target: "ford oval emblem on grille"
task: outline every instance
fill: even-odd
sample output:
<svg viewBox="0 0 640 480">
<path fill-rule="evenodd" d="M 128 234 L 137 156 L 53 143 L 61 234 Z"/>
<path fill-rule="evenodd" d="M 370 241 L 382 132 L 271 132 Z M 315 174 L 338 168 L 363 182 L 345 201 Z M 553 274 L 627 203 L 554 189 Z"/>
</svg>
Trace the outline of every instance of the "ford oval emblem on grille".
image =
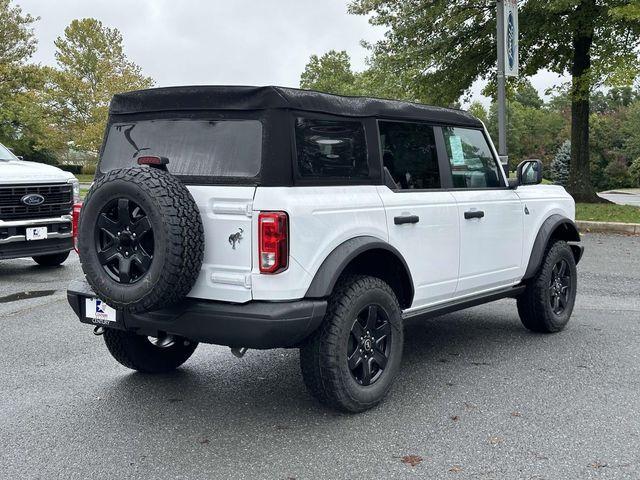
<svg viewBox="0 0 640 480">
<path fill-rule="evenodd" d="M 21 202 L 25 205 L 30 206 L 37 206 L 42 204 L 45 200 L 45 199 L 42 195 L 36 194 L 27 194 L 21 198 Z"/>
</svg>

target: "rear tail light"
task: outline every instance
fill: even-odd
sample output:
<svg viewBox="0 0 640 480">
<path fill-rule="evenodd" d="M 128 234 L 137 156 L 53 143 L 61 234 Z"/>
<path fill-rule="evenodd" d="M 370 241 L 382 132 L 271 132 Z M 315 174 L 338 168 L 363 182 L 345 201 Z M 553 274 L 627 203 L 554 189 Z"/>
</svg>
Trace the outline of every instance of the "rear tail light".
<svg viewBox="0 0 640 480">
<path fill-rule="evenodd" d="M 260 272 L 270 274 L 277 273 L 286 269 L 288 265 L 288 215 L 284 212 L 261 212 L 258 219 L 259 241 L 259 264 Z"/>
<path fill-rule="evenodd" d="M 78 252 L 78 230 L 80 214 L 82 206 L 82 202 L 73 204 L 72 217 L 72 225 L 73 245 L 76 252 Z"/>
</svg>

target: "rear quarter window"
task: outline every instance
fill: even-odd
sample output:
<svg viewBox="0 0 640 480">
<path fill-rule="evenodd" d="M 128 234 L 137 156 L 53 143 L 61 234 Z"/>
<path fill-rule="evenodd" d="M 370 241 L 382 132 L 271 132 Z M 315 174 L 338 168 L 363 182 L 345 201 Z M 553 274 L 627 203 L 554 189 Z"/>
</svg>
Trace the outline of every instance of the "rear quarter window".
<svg viewBox="0 0 640 480">
<path fill-rule="evenodd" d="M 303 178 L 368 178 L 369 174 L 367 147 L 365 137 L 364 125 L 361 121 L 317 119 L 298 116 L 295 120 L 295 138 L 298 175 Z"/>
<path fill-rule="evenodd" d="M 100 170 L 104 172 L 137 164 L 137 157 L 146 155 L 163 156 L 169 159 L 168 170 L 175 175 L 209 177 L 255 177 L 260 173 L 262 149 L 262 123 L 257 120 L 215 120 L 159 119 L 117 123 L 110 124 L 101 159 Z"/>
</svg>

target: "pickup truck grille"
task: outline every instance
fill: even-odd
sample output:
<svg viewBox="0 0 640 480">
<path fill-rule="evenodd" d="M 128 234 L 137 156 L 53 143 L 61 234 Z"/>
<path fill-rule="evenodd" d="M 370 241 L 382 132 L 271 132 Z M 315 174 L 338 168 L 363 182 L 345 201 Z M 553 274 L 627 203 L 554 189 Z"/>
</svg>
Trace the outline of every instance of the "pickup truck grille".
<svg viewBox="0 0 640 480">
<path fill-rule="evenodd" d="M 24 185 L 0 186 L 0 220 L 12 220 L 54 217 L 70 213 L 73 206 L 73 190 L 71 184 L 49 184 L 45 185 Z M 44 197 L 44 201 L 41 205 L 29 206 L 22 203 L 21 199 L 27 194 L 37 194 Z"/>
</svg>

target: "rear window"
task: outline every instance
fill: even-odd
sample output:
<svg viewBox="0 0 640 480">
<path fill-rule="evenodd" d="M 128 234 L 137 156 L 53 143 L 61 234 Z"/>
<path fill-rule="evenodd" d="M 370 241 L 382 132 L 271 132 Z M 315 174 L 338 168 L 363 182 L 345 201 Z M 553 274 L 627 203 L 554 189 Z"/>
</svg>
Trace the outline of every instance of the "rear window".
<svg viewBox="0 0 640 480">
<path fill-rule="evenodd" d="M 169 161 L 168 170 L 175 175 L 226 177 L 255 177 L 260 173 L 262 141 L 262 123 L 257 120 L 215 120 L 158 119 L 131 122 L 115 123 L 110 126 L 101 159 L 100 169 L 104 172 L 114 169 L 136 165 L 137 157 L 149 155 L 167 157 Z"/>
</svg>

